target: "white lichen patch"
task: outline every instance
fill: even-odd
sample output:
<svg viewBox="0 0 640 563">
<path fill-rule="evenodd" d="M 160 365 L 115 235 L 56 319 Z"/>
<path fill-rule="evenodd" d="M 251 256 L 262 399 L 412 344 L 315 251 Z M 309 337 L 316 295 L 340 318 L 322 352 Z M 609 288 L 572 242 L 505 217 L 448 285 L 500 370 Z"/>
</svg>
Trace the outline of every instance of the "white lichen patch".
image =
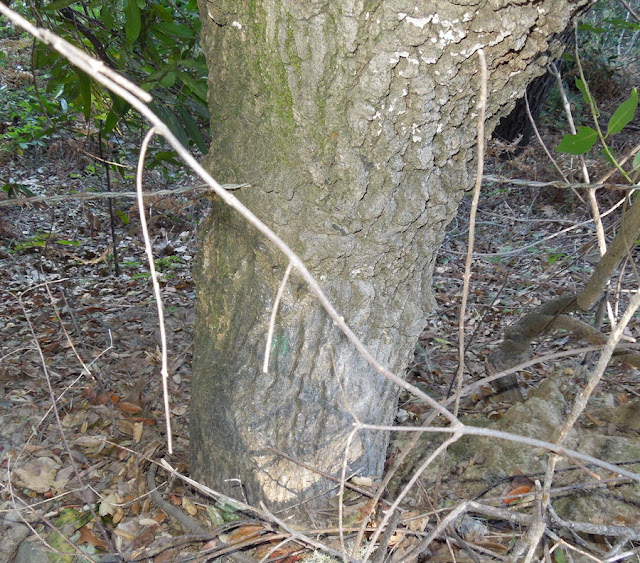
<svg viewBox="0 0 640 563">
<path fill-rule="evenodd" d="M 428 16 L 419 17 L 415 17 L 411 16 L 404 12 L 400 12 L 396 15 L 398 16 L 398 21 L 405 21 L 410 24 L 422 30 L 427 24 L 432 23 L 436 25 L 440 23 L 438 13 L 433 14 Z"/>
<path fill-rule="evenodd" d="M 412 123 L 411 128 L 412 141 L 417 143 L 422 142 L 422 137 L 419 133 L 419 125 L 415 123 Z"/>
<path fill-rule="evenodd" d="M 439 43 L 443 48 L 447 45 L 457 43 L 461 41 L 466 35 L 465 31 L 459 28 L 449 29 L 445 31 L 440 31 L 438 35 L 439 35 Z"/>
<path fill-rule="evenodd" d="M 495 39 L 489 43 L 490 47 L 494 46 L 501 42 L 507 37 L 511 35 L 513 33 L 509 30 L 502 30 L 496 39 Z"/>
<path fill-rule="evenodd" d="M 400 58 L 408 58 L 410 54 L 408 53 L 410 52 L 403 51 L 401 52 L 395 52 L 391 58 L 389 59 L 389 63 L 393 65 L 397 64 L 399 62 Z"/>
<path fill-rule="evenodd" d="M 474 54 L 477 50 L 485 48 L 484 44 L 480 43 L 477 43 L 466 49 L 462 49 L 459 54 L 463 57 L 467 58 Z"/>
<path fill-rule="evenodd" d="M 425 27 L 433 18 L 428 18 L 424 17 L 420 18 L 415 18 L 410 16 L 406 16 L 406 21 L 412 25 L 421 29 Z"/>
</svg>

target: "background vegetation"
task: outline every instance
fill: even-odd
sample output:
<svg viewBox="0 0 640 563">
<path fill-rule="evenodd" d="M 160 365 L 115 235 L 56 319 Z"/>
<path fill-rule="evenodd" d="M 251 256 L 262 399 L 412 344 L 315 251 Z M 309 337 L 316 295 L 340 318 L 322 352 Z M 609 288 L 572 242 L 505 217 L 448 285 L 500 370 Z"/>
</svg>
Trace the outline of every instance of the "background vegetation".
<svg viewBox="0 0 640 563">
<path fill-rule="evenodd" d="M 14 417 L 3 420 L 2 465 L 15 473 L 14 484 L 2 483 L 1 506 L 7 522 L 23 525 L 17 510 L 57 553 L 53 560 L 70 561 L 79 550 L 89 557 L 116 548 L 154 558 L 165 552 L 176 558 L 196 556 L 179 543 L 164 543 L 158 530 L 176 532 L 161 514 L 171 510 L 146 494 L 156 485 L 147 463 L 164 451 L 156 422 L 162 418 L 159 383 L 152 382 L 161 359 L 136 208 L 120 200 L 110 216 L 101 201 L 80 197 L 107 190 L 131 192 L 134 162 L 146 126 L 123 100 L 106 92 L 62 58 L 0 19 L 0 184 L 9 199 L 21 201 L 25 207 L 0 207 L 0 254 L 4 303 L 0 308 L 2 407 Z M 483 373 L 482 365 L 506 324 L 516 321 L 531 307 L 583 283 L 599 259 L 588 205 L 576 191 L 501 183 L 483 194 L 478 232 L 481 272 L 474 282 L 468 322 L 473 373 Z M 198 45 L 199 17 L 196 2 L 119 0 L 110 3 L 57 1 L 11 4 L 32 20 L 87 50 L 154 95 L 154 110 L 193 153 L 201 156 L 207 149 L 208 118 L 205 63 Z M 567 179 L 584 183 L 582 158 L 593 179 L 602 178 L 637 145 L 638 24 L 621 3 L 599 2 L 578 31 L 578 58 L 570 48 L 561 77 L 575 123 L 588 143 L 569 136 L 561 89 L 553 90 L 541 121 L 542 136 Z M 179 193 L 179 188 L 193 188 L 190 178 L 178 170 L 174 152 L 160 142 L 152 147 L 149 178 L 153 188 L 174 190 L 147 201 L 154 234 L 154 251 L 168 310 L 171 350 L 175 350 L 170 384 L 179 455 L 186 450 L 186 415 L 194 290 L 190 275 L 198 219 L 206 212 L 206 201 Z M 463 252 L 470 204 L 467 200 L 450 230 L 435 276 L 439 311 L 431 316 L 407 377 L 425 391 L 444 400 L 456 370 L 455 325 L 462 285 L 458 254 Z M 449 472 L 420 484 L 432 497 L 417 489 L 411 501 L 422 510 L 411 511 L 397 545 L 409 551 L 431 521 L 422 509 L 433 497 L 442 510 L 479 493 L 469 481 L 457 481 L 456 475 L 482 465 L 496 450 L 479 449 L 470 461 L 454 450 Z M 216 526 L 215 531 L 236 529 L 236 541 L 255 540 L 268 548 L 251 554 L 257 561 L 280 543 L 266 524 L 234 524 L 246 515 L 226 502 L 205 502 L 190 489 L 176 484 L 167 498 L 196 521 Z M 632 408 L 640 383 L 636 369 L 614 368 L 590 414 L 602 434 L 638 434 Z M 496 176 L 549 183 L 559 180 L 535 142 L 518 155 L 491 144 L 488 173 Z M 454 532 L 468 543 L 501 554 L 519 540 L 522 532 L 501 513 L 478 523 L 467 521 Z M 513 474 L 530 470 L 515 453 L 508 460 L 508 479 L 489 482 L 496 506 L 511 507 L 535 488 L 536 474 L 517 482 Z M 97 492 L 91 503 L 69 486 L 72 461 L 61 453 L 59 436 L 44 412 L 55 402 L 77 462 Z M 483 386 L 463 413 L 482 425 L 501 419 L 515 426 L 507 407 L 491 400 L 491 391 Z M 560 563 L 572 554 L 566 542 L 596 554 L 600 543 L 615 543 L 610 528 L 593 529 L 558 543 L 553 556 Z M 577 387 L 580 382 L 578 361 L 559 365 L 552 361 L 524 372 L 525 387 L 556 374 Z M 619 479 L 602 496 L 613 510 L 605 524 L 636 525 L 613 497 L 637 494 Z M 612 309 L 622 311 L 637 281 L 635 259 L 619 277 Z M 420 424 L 428 408 L 406 394 L 401 400 L 399 423 Z M 606 180 L 618 186 L 638 178 L 637 158 Z M 346 523 L 357 523 L 372 492 L 366 497 L 343 495 L 353 508 Z M 38 351 L 44 351 L 51 371 L 51 395 L 42 388 Z M 596 204 L 607 210 L 625 195 L 603 189 Z M 621 214 L 615 210 L 604 218 L 604 231 L 610 240 Z M 44 280 L 60 282 L 61 291 L 52 296 L 40 285 Z M 622 419 L 604 416 L 607 401 L 626 414 Z M 565 351 L 577 345 L 567 337 L 557 337 L 553 345 Z M 277 553 L 289 563 L 301 556 L 298 548 Z M 37 349 L 31 343 L 29 323 L 35 320 Z M 62 338 L 60 326 L 72 326 L 72 339 Z M 404 445 L 399 436 L 390 453 L 390 460 Z M 214 541 L 204 547 L 215 553 L 225 548 Z M 628 336 L 640 336 L 639 325 L 631 323 Z M 621 541 L 616 542 L 637 554 L 637 544 Z M 558 387 L 548 392 L 556 401 L 565 388 Z M 108 536 L 123 538 L 119 545 L 108 545 Z M 400 474 L 410 474 L 411 458 Z M 80 343 L 78 357 L 69 342 Z M 69 383 L 85 373 L 83 384 Z M 121 275 L 112 277 L 115 262 Z M 606 141 L 610 154 L 601 154 Z M 70 277 L 77 285 L 64 285 Z"/>
</svg>

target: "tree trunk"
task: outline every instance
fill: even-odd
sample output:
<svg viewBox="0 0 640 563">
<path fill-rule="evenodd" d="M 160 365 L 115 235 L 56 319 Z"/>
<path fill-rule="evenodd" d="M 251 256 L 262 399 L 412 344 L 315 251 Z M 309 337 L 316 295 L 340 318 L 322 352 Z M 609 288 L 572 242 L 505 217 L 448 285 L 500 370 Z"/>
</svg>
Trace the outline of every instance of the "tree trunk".
<svg viewBox="0 0 640 563">
<path fill-rule="evenodd" d="M 209 89 L 213 142 L 204 163 L 218 181 L 252 184 L 237 191 L 239 198 L 271 226 L 304 260 L 344 318 L 383 363 L 399 374 L 407 364 L 433 302 L 431 292 L 432 271 L 438 246 L 462 196 L 471 186 L 479 85 L 477 48 L 484 46 L 490 70 L 488 128 L 511 109 L 528 84 L 554 56 L 553 34 L 560 33 L 589 0 L 483 1 L 411 3 L 397 0 L 201 0 L 202 42 L 210 68 Z M 219 491 L 240 497 L 236 479 L 241 479 L 249 503 L 261 501 L 278 508 L 327 492 L 335 483 L 279 455 L 278 451 L 331 475 L 338 475 L 355 415 L 363 423 L 392 424 L 398 391 L 359 357 L 294 273 L 288 282 L 278 313 L 268 374 L 261 373 L 268 325 L 277 289 L 287 264 L 283 257 L 236 214 L 216 201 L 202 228 L 197 274 L 198 299 L 191 423 L 192 474 Z M 347 451 L 348 473 L 379 476 L 383 469 L 388 433 L 360 431 Z"/>
</svg>

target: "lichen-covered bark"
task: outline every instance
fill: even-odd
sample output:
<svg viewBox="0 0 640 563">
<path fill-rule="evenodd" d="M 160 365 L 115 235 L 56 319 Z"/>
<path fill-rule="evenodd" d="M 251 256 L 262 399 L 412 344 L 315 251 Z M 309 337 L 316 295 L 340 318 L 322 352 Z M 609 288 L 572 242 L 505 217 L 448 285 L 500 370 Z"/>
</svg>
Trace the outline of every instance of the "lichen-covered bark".
<svg viewBox="0 0 640 563">
<path fill-rule="evenodd" d="M 432 302 L 430 290 L 433 262 L 444 231 L 464 191 L 470 187 L 475 135 L 478 82 L 477 49 L 485 48 L 490 70 L 489 128 L 512 104 L 552 55 L 549 41 L 588 0 L 410 2 L 403 0 L 201 0 L 202 42 L 208 59 L 213 142 L 205 164 L 220 182 L 250 182 L 238 196 L 298 252 L 355 331 L 390 368 L 398 372 L 407 364 Z M 202 229 L 198 269 L 198 311 L 192 404 L 192 470 L 196 477 L 232 495 L 230 479 L 242 479 L 251 503 L 261 499 L 280 506 L 328 489 L 332 483 L 278 455 L 274 449 L 331 474 L 338 473 L 354 414 L 364 423 L 389 424 L 393 419 L 397 392 L 361 360 L 294 275 L 288 285 L 278 318 L 269 374 L 261 373 L 269 314 L 286 262 L 241 219 L 217 204 Z M 385 433 L 359 433 L 348 453 L 349 471 L 378 476 L 382 470 L 387 438 Z"/>
</svg>

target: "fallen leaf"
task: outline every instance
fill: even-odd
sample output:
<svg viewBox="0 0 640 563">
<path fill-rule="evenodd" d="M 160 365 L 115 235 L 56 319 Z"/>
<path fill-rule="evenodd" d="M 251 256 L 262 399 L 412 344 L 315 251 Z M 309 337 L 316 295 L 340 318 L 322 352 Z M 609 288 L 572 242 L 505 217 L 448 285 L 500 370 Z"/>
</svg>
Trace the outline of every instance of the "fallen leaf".
<svg viewBox="0 0 640 563">
<path fill-rule="evenodd" d="M 206 506 L 206 508 L 209 519 L 214 526 L 218 526 L 224 524 L 224 519 L 222 513 L 214 506 Z"/>
<path fill-rule="evenodd" d="M 426 528 L 429 522 L 429 516 L 419 511 L 409 511 L 404 515 L 403 520 L 406 521 L 406 526 L 408 530 L 414 531 L 418 531 L 423 532 Z"/>
<path fill-rule="evenodd" d="M 125 401 L 121 401 L 117 404 L 123 411 L 129 414 L 134 414 L 142 411 L 142 407 L 138 404 L 130 402 Z"/>
<path fill-rule="evenodd" d="M 15 469 L 13 473 L 16 484 L 29 489 L 38 493 L 44 493 L 50 490 L 54 485 L 56 475 L 60 465 L 50 458 L 46 457 L 41 457 L 30 460 L 22 466 Z"/>
<path fill-rule="evenodd" d="M 355 476 L 351 478 L 351 482 L 355 485 L 362 487 L 372 487 L 374 484 L 374 480 L 370 477 Z"/>
<path fill-rule="evenodd" d="M 135 443 L 139 443 L 142 437 L 144 427 L 144 423 L 142 422 L 136 422 L 133 426 L 133 439 Z"/>
<path fill-rule="evenodd" d="M 256 537 L 263 531 L 264 531 L 264 527 L 260 524 L 251 524 L 249 525 L 241 526 L 233 531 L 229 536 L 229 542 L 237 542 L 244 541 L 251 538 Z"/>
<path fill-rule="evenodd" d="M 116 507 L 116 510 L 112 517 L 112 523 L 116 525 L 120 522 L 121 522 L 124 517 L 124 512 L 122 508 L 120 507 Z"/>
<path fill-rule="evenodd" d="M 193 516 L 197 514 L 197 508 L 194 502 L 187 498 L 188 497 L 183 497 L 182 500 L 182 507 L 189 515 Z"/>
<path fill-rule="evenodd" d="M 98 512 L 100 516 L 111 515 L 115 513 L 117 507 L 116 505 L 120 502 L 116 494 L 112 493 L 103 498 L 100 502 Z"/>
<path fill-rule="evenodd" d="M 522 486 L 516 487 L 508 491 L 504 499 L 504 504 L 509 504 L 513 502 L 526 500 L 523 497 L 531 491 L 531 487 L 527 485 Z"/>
<path fill-rule="evenodd" d="M 201 550 L 204 551 L 217 547 L 218 543 L 218 542 L 217 538 L 214 538 L 202 546 Z"/>
<path fill-rule="evenodd" d="M 293 554 L 299 551 L 299 547 L 286 547 L 277 549 L 272 551 L 277 542 L 270 542 L 256 548 L 255 553 L 256 558 L 260 559 L 268 557 L 270 561 L 278 560 L 278 563 L 292 563 L 298 560 L 299 556 Z"/>
<path fill-rule="evenodd" d="M 534 481 L 525 475 L 521 473 L 514 475 L 510 485 L 514 488 L 523 486 L 527 486 L 533 488 L 535 485 Z"/>
<path fill-rule="evenodd" d="M 87 524 L 80 529 L 80 543 L 87 543 L 95 548 L 108 549 L 108 545 L 102 540 L 97 537 L 89 527 Z"/>
</svg>

